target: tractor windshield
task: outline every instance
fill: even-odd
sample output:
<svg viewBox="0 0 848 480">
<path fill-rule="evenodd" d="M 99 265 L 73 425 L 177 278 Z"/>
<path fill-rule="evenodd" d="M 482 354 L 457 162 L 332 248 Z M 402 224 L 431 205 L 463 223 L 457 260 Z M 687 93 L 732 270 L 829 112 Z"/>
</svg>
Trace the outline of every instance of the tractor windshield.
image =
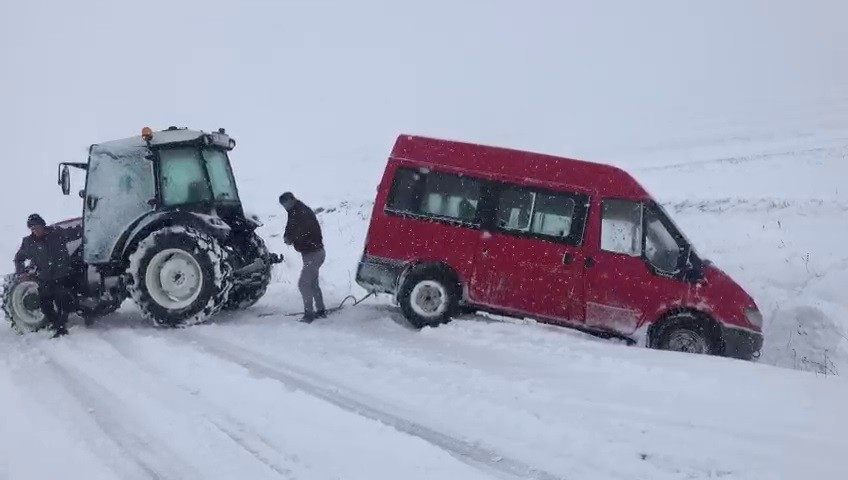
<svg viewBox="0 0 848 480">
<path fill-rule="evenodd" d="M 189 204 L 215 202 L 238 202 L 238 197 L 235 183 L 226 153 L 220 150 L 208 148 L 201 150 L 196 147 L 179 147 L 159 150 L 161 198 L 166 207 Z"/>
</svg>

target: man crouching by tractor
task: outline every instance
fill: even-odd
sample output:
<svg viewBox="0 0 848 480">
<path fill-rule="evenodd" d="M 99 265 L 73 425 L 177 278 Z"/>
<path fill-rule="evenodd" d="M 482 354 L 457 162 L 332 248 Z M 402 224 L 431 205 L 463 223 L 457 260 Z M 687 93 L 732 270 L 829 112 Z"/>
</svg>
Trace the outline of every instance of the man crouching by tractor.
<svg viewBox="0 0 848 480">
<path fill-rule="evenodd" d="M 74 308 L 75 299 L 73 294 L 74 276 L 75 271 L 67 246 L 68 241 L 81 236 L 82 226 L 66 229 L 47 226 L 43 218 L 38 213 L 28 216 L 27 225 L 32 234 L 23 239 L 22 244 L 14 259 L 16 275 L 26 275 L 25 261 L 29 260 L 35 271 L 41 310 L 50 323 L 55 332 L 53 338 L 59 337 L 67 334 L 67 322 L 69 314 Z"/>
</svg>

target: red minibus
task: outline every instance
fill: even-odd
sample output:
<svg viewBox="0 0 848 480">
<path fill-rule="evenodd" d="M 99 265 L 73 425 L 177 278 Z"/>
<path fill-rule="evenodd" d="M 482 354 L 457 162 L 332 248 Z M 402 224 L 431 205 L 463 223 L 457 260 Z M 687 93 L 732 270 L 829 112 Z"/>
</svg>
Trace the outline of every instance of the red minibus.
<svg viewBox="0 0 848 480">
<path fill-rule="evenodd" d="M 417 327 L 440 325 L 463 311 L 481 310 L 509 316 L 526 317 L 603 335 L 614 335 L 654 348 L 750 359 L 758 355 L 762 342 L 762 316 L 751 296 L 723 271 L 697 255 L 696 251 L 659 203 L 627 172 L 612 166 L 515 150 L 401 134 L 395 144 L 378 189 L 364 252 L 357 273 L 357 282 L 367 290 L 392 294 L 410 323 Z"/>
</svg>

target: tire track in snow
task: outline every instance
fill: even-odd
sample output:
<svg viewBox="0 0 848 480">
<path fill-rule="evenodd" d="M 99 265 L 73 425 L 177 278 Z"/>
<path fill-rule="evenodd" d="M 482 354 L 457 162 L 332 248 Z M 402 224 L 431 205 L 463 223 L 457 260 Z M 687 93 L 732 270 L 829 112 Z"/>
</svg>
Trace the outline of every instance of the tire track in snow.
<svg viewBox="0 0 848 480">
<path fill-rule="evenodd" d="M 371 406 L 359 395 L 316 375 L 282 363 L 261 353 L 251 351 L 230 342 L 191 332 L 190 336 L 205 351 L 225 361 L 239 365 L 255 375 L 271 379 L 329 403 L 339 408 L 386 425 L 411 436 L 416 437 L 442 450 L 464 463 L 489 474 L 494 474 L 501 478 L 515 478 L 539 480 L 563 480 L 563 477 L 532 467 L 518 460 L 507 457 L 495 451 L 432 429 L 410 420 Z"/>
<path fill-rule="evenodd" d="M 236 445 L 264 465 L 283 478 L 292 479 L 296 478 L 290 470 L 270 460 L 269 456 L 276 455 L 291 460 L 289 455 L 260 434 L 254 431 L 222 410 L 206 401 L 204 405 L 205 412 L 202 418 Z M 119 341 L 112 335 L 107 335 L 103 332 L 99 332 L 100 339 L 109 345 L 122 357 L 138 369 L 154 378 L 163 376 L 166 372 L 146 362 L 146 358 L 131 348 L 124 341 Z M 196 392 L 182 384 L 171 385 L 182 394 L 182 399 L 192 409 L 198 406 Z"/>
<path fill-rule="evenodd" d="M 115 412 L 114 406 L 123 403 L 110 392 L 81 370 L 59 363 L 52 355 L 42 351 L 46 359 L 47 366 L 58 380 L 83 409 L 87 409 L 93 422 L 119 450 L 150 479 L 202 479 L 199 473 L 180 459 L 163 450 L 154 450 L 150 445 L 155 443 L 136 433 L 137 429 L 129 428 L 125 417 Z"/>
<path fill-rule="evenodd" d="M 213 426 L 261 463 L 265 465 L 282 477 L 293 480 L 296 478 L 291 471 L 278 466 L 260 451 L 261 449 L 251 444 L 252 442 L 241 435 L 211 419 L 207 419 Z M 262 442 L 268 447 L 274 448 L 266 442 Z M 276 450 L 277 455 L 283 453 Z"/>
</svg>

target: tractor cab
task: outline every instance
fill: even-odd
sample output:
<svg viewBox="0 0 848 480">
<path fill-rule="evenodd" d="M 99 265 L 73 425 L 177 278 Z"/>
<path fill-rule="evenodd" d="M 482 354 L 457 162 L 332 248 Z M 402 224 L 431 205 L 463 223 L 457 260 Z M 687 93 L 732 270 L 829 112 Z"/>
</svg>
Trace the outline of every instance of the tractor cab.
<svg viewBox="0 0 848 480">
<path fill-rule="evenodd" d="M 127 239 L 123 237 L 147 221 L 164 216 L 177 217 L 190 212 L 207 219 L 219 230 L 229 227 L 240 231 L 253 229 L 251 222 L 245 218 L 228 154 L 237 144 L 223 129 L 211 133 L 174 127 L 158 132 L 145 128 L 140 136 L 91 145 L 87 163 L 60 163 L 59 181 L 65 195 L 71 192 L 69 167 L 87 170 L 85 188 L 79 194 L 83 198 L 84 240 L 84 258 L 88 264 L 102 264 L 113 260 L 119 253 Z"/>
<path fill-rule="evenodd" d="M 255 230 L 261 223 L 245 216 L 228 154 L 237 144 L 223 129 L 213 132 L 171 127 L 157 133 L 145 127 L 139 136 L 91 145 L 87 163 L 63 163 L 59 165 L 58 181 L 65 196 L 71 193 L 71 167 L 86 171 L 85 187 L 79 193 L 83 200 L 81 269 L 87 270 L 91 287 L 80 291 L 89 303 L 116 308 L 126 297 L 131 297 L 144 315 L 158 325 L 183 326 L 202 322 L 223 309 L 243 309 L 255 304 L 265 293 L 271 278 L 271 266 L 282 258 L 271 253 Z M 24 331 L 40 329 L 44 322 L 34 310 L 34 304 L 15 300 L 24 298 L 29 284 L 23 277 L 15 276 L 0 288 L 0 305 L 15 328 Z"/>
</svg>

